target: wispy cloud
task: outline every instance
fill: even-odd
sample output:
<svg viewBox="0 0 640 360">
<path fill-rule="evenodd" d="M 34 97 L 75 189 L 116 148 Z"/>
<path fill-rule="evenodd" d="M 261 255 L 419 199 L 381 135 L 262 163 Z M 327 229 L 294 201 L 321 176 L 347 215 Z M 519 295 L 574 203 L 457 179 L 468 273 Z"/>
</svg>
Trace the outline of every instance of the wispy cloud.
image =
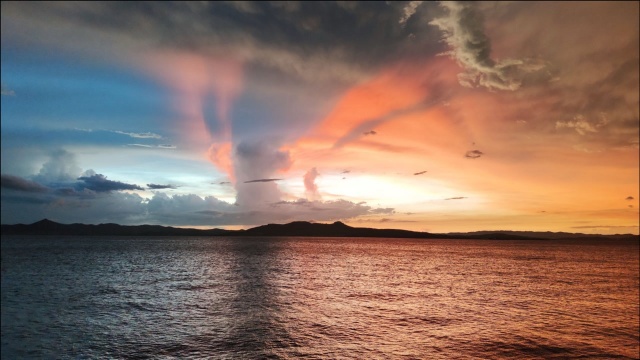
<svg viewBox="0 0 640 360">
<path fill-rule="evenodd" d="M 476 4 L 469 2 L 441 1 L 441 6 L 448 11 L 445 16 L 432 20 L 430 24 L 436 26 L 444 33 L 443 40 L 452 49 L 445 54 L 456 60 L 466 71 L 458 75 L 460 84 L 466 87 L 475 87 L 480 86 L 495 90 L 517 90 L 521 85 L 521 78 L 523 73 L 535 72 L 544 69 L 544 63 L 530 59 L 522 60 L 507 59 L 500 61 L 496 61 L 491 58 L 491 43 L 484 31 L 484 19 Z"/>
<path fill-rule="evenodd" d="M 377 133 L 376 131 L 372 130 L 370 131 L 365 132 L 362 134 L 366 136 L 369 135 L 376 135 Z"/>
<path fill-rule="evenodd" d="M 127 132 L 116 130 L 111 131 L 118 134 L 126 135 L 133 138 L 146 139 L 165 139 L 160 135 L 155 133 L 149 132 L 143 132 L 139 133 L 133 132 Z"/>
<path fill-rule="evenodd" d="M 444 199 L 445 200 L 458 200 L 465 199 L 468 197 L 453 197 Z"/>
<path fill-rule="evenodd" d="M 409 1 L 405 6 L 403 9 L 403 13 L 398 23 L 405 27 L 406 22 L 414 15 L 417 10 L 418 6 L 420 6 L 421 5 L 423 1 Z"/>
<path fill-rule="evenodd" d="M 169 144 L 152 145 L 146 144 L 139 144 L 135 143 L 133 144 L 127 144 L 127 146 L 134 147 L 144 148 L 148 148 L 167 149 L 177 149 L 177 146 Z"/>
<path fill-rule="evenodd" d="M 581 135 L 585 135 L 588 133 L 596 133 L 602 127 L 608 124 L 609 121 L 602 113 L 600 119 L 596 122 L 592 123 L 586 120 L 583 115 L 579 115 L 575 116 L 573 120 L 565 121 L 556 121 L 556 129 L 567 128 L 572 128 Z"/>
<path fill-rule="evenodd" d="M 470 150 L 465 153 L 465 157 L 467 158 L 474 159 L 479 158 L 485 154 L 482 151 L 478 150 Z"/>
<path fill-rule="evenodd" d="M 633 196 L 629 196 L 624 200 L 631 201 L 629 200 L 634 200 L 634 197 Z"/>
<path fill-rule="evenodd" d="M 165 185 L 157 184 L 147 184 L 147 187 L 150 189 L 156 190 L 165 189 L 175 189 L 178 188 L 174 185 L 169 184 Z"/>
<path fill-rule="evenodd" d="M 417 172 L 412 175 L 421 175 L 427 173 L 427 171 L 419 171 L 421 172 Z"/>
</svg>

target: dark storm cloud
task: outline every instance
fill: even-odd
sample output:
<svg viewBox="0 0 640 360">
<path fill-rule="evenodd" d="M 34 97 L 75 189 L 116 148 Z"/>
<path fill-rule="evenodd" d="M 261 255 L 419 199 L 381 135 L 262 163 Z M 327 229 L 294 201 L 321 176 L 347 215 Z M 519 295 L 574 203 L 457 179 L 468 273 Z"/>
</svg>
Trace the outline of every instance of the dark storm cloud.
<svg viewBox="0 0 640 360">
<path fill-rule="evenodd" d="M 105 176 L 101 174 L 97 174 L 93 173 L 86 176 L 82 176 L 77 179 L 83 181 L 77 184 L 79 187 L 89 189 L 98 192 L 106 192 L 124 190 L 144 190 L 143 188 L 137 185 L 129 184 L 117 181 L 108 180 Z"/>
<path fill-rule="evenodd" d="M 157 184 L 147 184 L 147 188 L 156 190 L 163 189 L 175 189 L 178 188 L 174 185 L 169 184 L 165 185 Z"/>
<path fill-rule="evenodd" d="M 64 188 L 60 188 L 56 189 L 54 193 L 57 195 L 71 197 L 76 197 L 84 199 L 91 199 L 96 198 L 98 192 L 86 188 L 82 188 L 78 190 L 71 188 L 66 187 Z"/>
<path fill-rule="evenodd" d="M 297 2 L 293 3 L 263 2 L 158 2 L 9 3 L 3 2 L 3 28 L 20 28 L 25 35 L 46 28 L 48 32 L 45 42 L 58 42 L 71 47 L 93 47 L 97 53 L 108 52 L 88 40 L 98 35 L 110 39 L 107 46 L 135 51 L 142 49 L 177 49 L 208 54 L 222 53 L 221 48 L 228 49 L 223 53 L 249 62 L 308 80 L 353 82 L 387 61 L 414 54 L 435 54 L 442 50 L 442 46 L 433 41 L 439 32 L 436 28 L 414 20 L 420 11 L 426 13 L 437 7 L 433 3 L 424 3 L 420 7 L 402 2 Z M 411 35 L 420 32 L 420 36 Z"/>
<path fill-rule="evenodd" d="M 6 174 L 2 174 L 0 177 L 0 183 L 2 188 L 20 191 L 22 192 L 43 193 L 48 192 L 50 189 L 38 183 L 16 176 Z"/>
<path fill-rule="evenodd" d="M 478 150 L 470 150 L 465 153 L 465 157 L 467 158 L 474 159 L 478 158 L 484 155 L 484 153 Z"/>
</svg>

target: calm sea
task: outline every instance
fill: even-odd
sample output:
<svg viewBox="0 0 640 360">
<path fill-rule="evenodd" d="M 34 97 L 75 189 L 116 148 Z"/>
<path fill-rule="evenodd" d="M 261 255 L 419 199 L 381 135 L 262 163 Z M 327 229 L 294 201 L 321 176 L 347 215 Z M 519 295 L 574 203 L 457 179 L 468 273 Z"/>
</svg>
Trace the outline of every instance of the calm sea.
<svg viewBox="0 0 640 360">
<path fill-rule="evenodd" d="M 488 241 L 334 238 L 204 238 L 46 237 L 2 236 L 1 349 L 2 359 L 93 359 L 97 358 L 156 359 L 188 358 L 245 359 L 439 359 L 638 358 L 640 349 L 639 300 L 639 242 Z"/>
</svg>

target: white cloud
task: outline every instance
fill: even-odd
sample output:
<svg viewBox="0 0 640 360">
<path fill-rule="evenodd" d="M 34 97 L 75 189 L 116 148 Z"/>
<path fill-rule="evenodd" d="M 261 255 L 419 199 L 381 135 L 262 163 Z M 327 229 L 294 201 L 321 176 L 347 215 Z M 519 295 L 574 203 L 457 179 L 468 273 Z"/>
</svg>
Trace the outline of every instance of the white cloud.
<svg viewBox="0 0 640 360">
<path fill-rule="evenodd" d="M 573 128 L 577 133 L 581 135 L 585 135 L 588 133 L 594 133 L 598 132 L 598 129 L 606 125 L 608 122 L 605 117 L 602 117 L 600 121 L 594 124 L 593 124 L 586 120 L 584 116 L 580 115 L 576 115 L 573 120 L 565 121 L 556 121 L 556 129 L 567 128 Z"/>
<path fill-rule="evenodd" d="M 148 139 L 162 139 L 164 138 L 160 135 L 155 133 L 149 132 L 135 133 L 137 132 L 127 132 L 116 130 L 113 131 L 115 133 L 129 136 L 133 138 Z"/>
<path fill-rule="evenodd" d="M 399 21 L 399 22 L 403 27 L 409 19 L 414 15 L 417 10 L 418 6 L 420 6 L 421 5 L 423 1 L 411 1 L 407 3 L 403 9 L 403 14 Z"/>
</svg>

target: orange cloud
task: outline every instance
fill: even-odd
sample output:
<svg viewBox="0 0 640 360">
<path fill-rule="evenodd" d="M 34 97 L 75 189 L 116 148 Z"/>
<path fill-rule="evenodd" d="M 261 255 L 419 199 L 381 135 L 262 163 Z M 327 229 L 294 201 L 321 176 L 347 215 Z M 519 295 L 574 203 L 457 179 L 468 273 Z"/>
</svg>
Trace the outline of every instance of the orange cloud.
<svg viewBox="0 0 640 360">
<path fill-rule="evenodd" d="M 375 77 L 348 90 L 324 119 L 305 136 L 288 148 L 301 171 L 304 167 L 315 166 L 324 168 L 359 167 L 416 172 L 416 163 L 430 151 L 442 153 L 457 147 L 464 148 L 460 140 L 458 125 L 450 120 L 445 110 L 451 90 L 458 88 L 456 74 L 459 70 L 456 64 L 445 58 L 439 57 L 425 63 L 411 62 L 399 63 L 384 69 Z"/>
</svg>

